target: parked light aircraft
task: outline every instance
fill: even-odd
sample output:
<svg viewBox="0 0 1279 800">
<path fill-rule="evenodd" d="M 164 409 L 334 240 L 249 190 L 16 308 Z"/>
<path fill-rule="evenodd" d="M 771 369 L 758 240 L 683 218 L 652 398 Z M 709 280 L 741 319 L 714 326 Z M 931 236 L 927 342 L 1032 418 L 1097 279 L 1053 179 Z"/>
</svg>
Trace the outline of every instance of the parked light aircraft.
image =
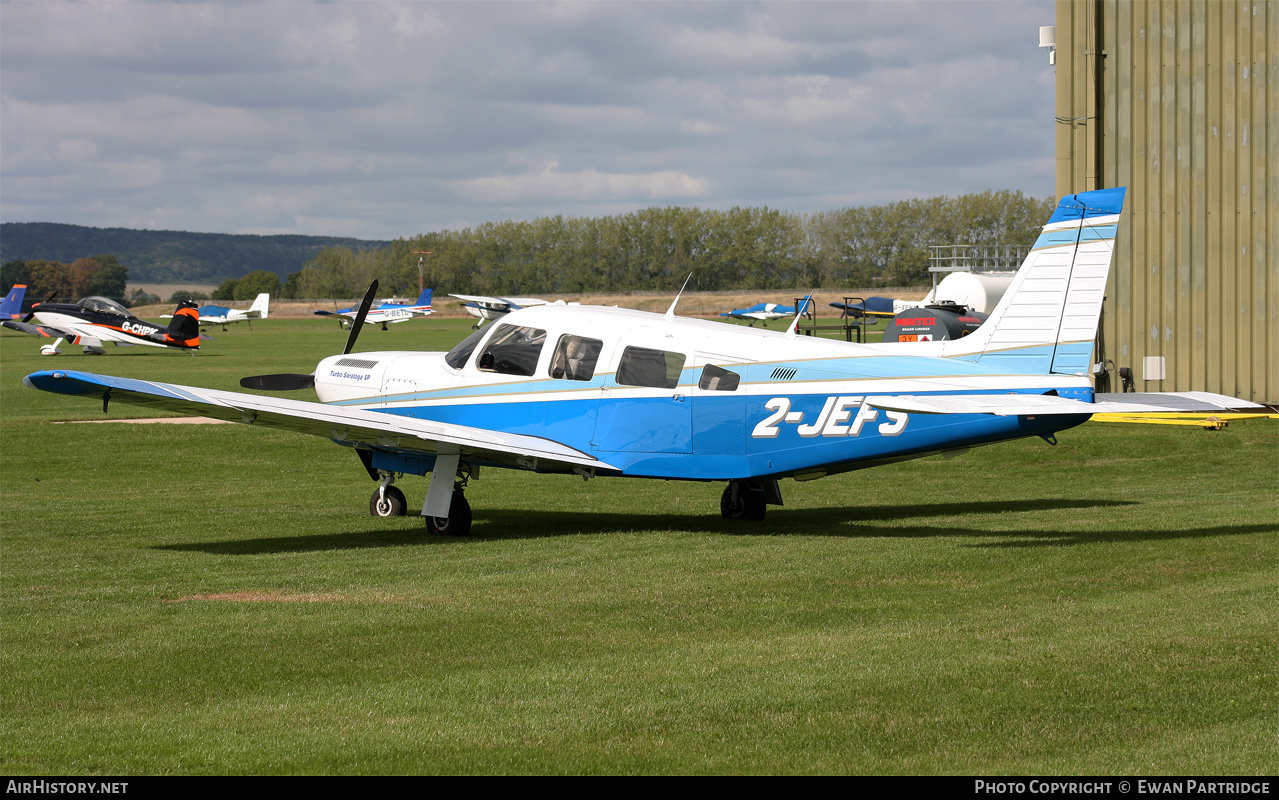
<svg viewBox="0 0 1279 800">
<path fill-rule="evenodd" d="M 26 294 L 27 285 L 15 284 L 7 295 L 0 302 L 0 319 L 17 319 L 23 316 L 21 312 L 21 307 Z"/>
<path fill-rule="evenodd" d="M 221 325 L 224 331 L 227 324 L 269 318 L 269 305 L 270 297 L 269 293 L 259 293 L 249 309 L 243 310 L 215 305 L 199 306 L 198 311 L 198 320 L 201 327 Z"/>
<path fill-rule="evenodd" d="M 60 355 L 59 346 L 65 342 L 82 346 L 84 354 L 99 355 L 106 352 L 102 345 L 109 342 L 118 345 L 143 345 L 193 351 L 199 349 L 200 336 L 195 303 L 179 303 L 172 321 L 167 327 L 138 318 L 117 302 L 105 297 L 91 296 L 74 303 L 37 303 L 21 321 L 8 319 L 0 320 L 0 325 L 29 334 L 55 339 L 54 343 L 41 346 L 41 355 Z M 41 324 L 29 324 L 33 317 Z"/>
<path fill-rule="evenodd" d="M 433 313 L 432 306 L 432 289 L 424 289 L 413 304 L 401 304 L 385 302 L 373 309 L 367 311 L 367 323 L 381 325 L 383 330 L 387 330 L 387 324 L 404 322 L 419 316 L 427 316 Z M 339 323 L 342 327 L 351 327 L 356 318 L 358 307 L 335 311 L 315 310 L 316 315 L 338 317 Z"/>
<path fill-rule="evenodd" d="M 845 316 L 860 317 L 864 316 L 877 317 L 891 317 L 902 310 L 919 305 L 919 303 L 878 296 L 866 297 L 863 303 L 830 302 L 829 306 L 841 309 Z"/>
<path fill-rule="evenodd" d="M 726 482 L 719 508 L 726 519 L 762 519 L 767 504 L 781 504 L 780 479 L 802 480 L 1035 435 L 1054 443 L 1056 434 L 1103 412 L 1139 413 L 1255 407 L 1253 403 L 1205 392 L 1096 394 L 1087 374 L 1125 190 L 1107 189 L 1064 197 L 988 323 L 961 339 L 903 344 L 860 344 L 795 335 L 797 330 L 768 331 L 675 316 L 675 304 L 664 314 L 614 308 L 541 306 L 512 312 L 502 322 L 473 333 L 447 353 L 351 351 L 360 326 L 353 326 L 344 354 L 323 359 L 313 374 L 267 375 L 241 380 L 246 388 L 282 390 L 313 387 L 321 403 L 68 371 L 41 371 L 25 377 L 28 387 L 113 401 L 317 435 L 353 450 L 378 486 L 370 501 L 370 512 L 383 517 L 405 513 L 406 497 L 391 483 L 400 474 L 431 475 L 422 509 L 429 531 L 463 534 L 471 527 L 471 510 L 462 490 L 482 465 L 549 473 Z"/>
<path fill-rule="evenodd" d="M 780 318 L 796 316 L 796 307 L 782 305 L 774 303 L 760 303 L 745 309 L 739 309 L 728 312 L 721 312 L 720 317 L 764 321 Z M 803 299 L 800 304 L 807 310 L 808 302 L 812 296 Z"/>
<path fill-rule="evenodd" d="M 474 324 L 473 329 L 479 329 L 485 322 L 503 317 L 509 313 L 527 307 L 550 304 L 549 301 L 536 298 L 516 298 L 451 294 L 450 296 L 463 301 L 463 307 L 470 316 L 476 317 L 478 321 Z M 558 305 L 566 305 L 565 301 L 561 300 L 554 303 Z"/>
</svg>

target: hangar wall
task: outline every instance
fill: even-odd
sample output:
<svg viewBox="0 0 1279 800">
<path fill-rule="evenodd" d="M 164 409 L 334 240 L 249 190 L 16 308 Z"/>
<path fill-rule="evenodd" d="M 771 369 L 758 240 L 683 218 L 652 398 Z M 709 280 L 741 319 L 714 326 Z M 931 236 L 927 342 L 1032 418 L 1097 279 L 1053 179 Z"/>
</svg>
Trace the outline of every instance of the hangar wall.
<svg viewBox="0 0 1279 800">
<path fill-rule="evenodd" d="M 1129 187 L 1099 334 L 1099 357 L 1117 368 L 1097 385 L 1100 390 L 1120 391 L 1117 367 L 1131 367 L 1137 391 L 1209 390 L 1259 402 L 1279 403 L 1279 172 L 1279 3 L 1274 0 L 1058 0 L 1056 11 L 1057 195 L 1098 188 Z M 1166 377 L 1163 381 L 1145 380 L 1142 358 L 1165 356 Z"/>
</svg>

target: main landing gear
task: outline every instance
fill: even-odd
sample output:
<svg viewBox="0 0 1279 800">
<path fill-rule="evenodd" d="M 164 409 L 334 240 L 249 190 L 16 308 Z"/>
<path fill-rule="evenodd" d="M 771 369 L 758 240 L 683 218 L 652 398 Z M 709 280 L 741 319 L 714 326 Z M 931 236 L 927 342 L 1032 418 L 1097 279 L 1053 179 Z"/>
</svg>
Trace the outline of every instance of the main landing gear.
<svg viewBox="0 0 1279 800">
<path fill-rule="evenodd" d="M 469 534 L 472 523 L 472 512 L 461 487 L 457 487 L 453 490 L 448 517 L 441 517 L 425 516 L 427 530 L 434 534 L 454 536 L 464 536 Z"/>
<path fill-rule="evenodd" d="M 471 475 L 466 471 L 459 474 L 450 499 L 447 517 L 424 515 L 426 528 L 429 532 L 440 535 L 463 536 L 469 534 L 472 524 L 472 511 L 463 491 Z M 379 518 L 392 518 L 406 515 L 408 506 L 404 493 L 392 483 L 396 476 L 392 473 L 380 472 L 380 485 L 370 498 L 369 509 L 371 516 Z"/>
<path fill-rule="evenodd" d="M 766 506 L 770 504 L 783 505 L 777 480 L 763 479 L 765 480 L 730 480 L 721 497 L 721 514 L 725 519 L 762 521 L 765 517 Z"/>
</svg>

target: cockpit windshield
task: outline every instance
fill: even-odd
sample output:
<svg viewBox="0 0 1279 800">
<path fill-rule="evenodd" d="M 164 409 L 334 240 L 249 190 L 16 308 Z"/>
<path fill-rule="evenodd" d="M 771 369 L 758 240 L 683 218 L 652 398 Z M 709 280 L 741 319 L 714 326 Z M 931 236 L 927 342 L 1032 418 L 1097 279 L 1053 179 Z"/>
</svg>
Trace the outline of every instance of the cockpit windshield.
<svg viewBox="0 0 1279 800">
<path fill-rule="evenodd" d="M 461 342 L 452 348 L 445 356 L 446 363 L 451 367 L 459 370 L 464 366 L 481 339 L 489 331 L 484 329 L 478 329 Z"/>
<path fill-rule="evenodd" d="M 107 298 L 98 296 L 90 296 L 80 300 L 77 305 L 86 310 L 126 317 L 131 315 L 123 306 L 116 302 Z"/>
<path fill-rule="evenodd" d="M 512 375 L 527 376 L 533 375 L 546 337 L 546 330 L 503 324 L 498 326 L 479 358 L 477 365 L 481 371 Z"/>
</svg>

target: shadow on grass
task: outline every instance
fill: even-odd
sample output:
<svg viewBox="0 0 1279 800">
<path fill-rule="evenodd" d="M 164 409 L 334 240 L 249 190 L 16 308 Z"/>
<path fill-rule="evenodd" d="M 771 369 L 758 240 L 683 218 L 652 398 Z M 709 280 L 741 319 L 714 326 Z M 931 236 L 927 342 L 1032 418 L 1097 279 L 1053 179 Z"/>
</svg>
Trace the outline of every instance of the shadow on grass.
<svg viewBox="0 0 1279 800">
<path fill-rule="evenodd" d="M 968 545 L 975 547 L 1029 547 L 1167 540 L 1274 532 L 1273 525 L 1232 525 L 1180 530 L 1132 529 L 1124 511 L 1111 518 L 1116 527 L 1101 531 L 1058 530 L 1050 527 L 1009 529 L 965 527 L 955 524 L 968 514 L 1000 514 L 1094 509 L 1100 515 L 1139 504 L 1129 501 L 1048 499 L 859 507 L 843 509 L 772 509 L 764 522 L 730 521 L 712 514 L 630 514 L 587 512 L 483 511 L 468 537 L 451 537 L 429 534 L 420 518 L 410 516 L 396 522 L 394 528 L 235 540 L 159 545 L 153 549 L 226 555 L 247 555 L 414 546 L 463 546 L 479 542 L 649 531 L 708 533 L 743 536 L 794 536 L 854 538 L 917 538 L 954 537 L 986 540 Z M 914 526 L 885 526 L 878 523 L 918 518 L 942 518 Z"/>
</svg>

